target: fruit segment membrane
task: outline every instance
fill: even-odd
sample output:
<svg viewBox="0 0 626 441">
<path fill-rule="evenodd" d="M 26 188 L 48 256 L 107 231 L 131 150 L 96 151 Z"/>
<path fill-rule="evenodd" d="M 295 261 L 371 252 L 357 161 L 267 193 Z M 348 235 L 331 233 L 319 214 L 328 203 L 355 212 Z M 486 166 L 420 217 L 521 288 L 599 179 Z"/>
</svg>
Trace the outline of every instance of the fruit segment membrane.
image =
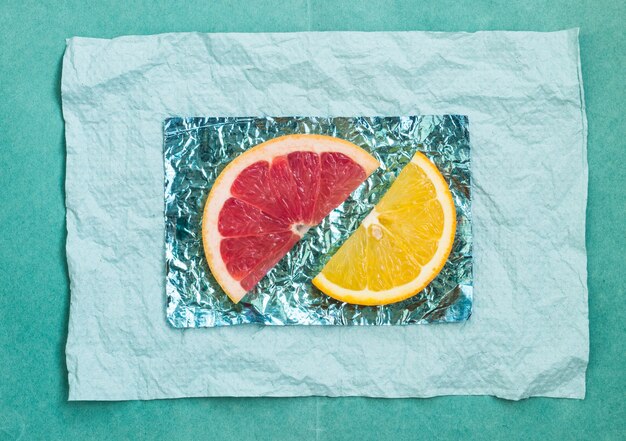
<svg viewBox="0 0 626 441">
<path fill-rule="evenodd" d="M 231 277 L 240 282 L 243 290 L 250 291 L 272 267 L 288 252 L 310 227 L 316 225 L 347 198 L 368 176 L 363 167 L 343 153 L 298 151 L 275 157 L 270 161 L 258 161 L 245 168 L 232 183 L 229 197 L 222 207 L 218 217 L 218 230 L 221 235 L 220 254 Z"/>
</svg>

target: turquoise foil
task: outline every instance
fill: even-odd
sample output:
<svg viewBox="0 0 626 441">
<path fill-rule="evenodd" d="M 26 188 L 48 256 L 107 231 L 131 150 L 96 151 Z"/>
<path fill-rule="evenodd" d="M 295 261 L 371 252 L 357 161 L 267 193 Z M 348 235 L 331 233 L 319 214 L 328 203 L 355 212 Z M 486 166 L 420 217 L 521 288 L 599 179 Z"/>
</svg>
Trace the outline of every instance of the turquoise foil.
<svg viewBox="0 0 626 441">
<path fill-rule="evenodd" d="M 470 317 L 472 305 L 472 248 L 470 143 L 467 117 L 458 115 L 395 117 L 284 117 L 168 118 L 164 125 L 165 219 L 167 318 L 173 327 L 207 327 L 253 323 L 267 325 L 398 325 L 464 321 Z M 221 289 L 213 277 L 204 257 L 201 233 L 202 210 L 211 185 L 226 165 L 249 148 L 275 137 L 297 133 L 323 134 L 346 139 L 368 151 L 380 161 L 381 167 L 318 226 L 309 230 L 303 238 L 261 281 L 239 304 L 234 304 Z M 418 149 L 435 163 L 450 185 L 457 212 L 457 232 L 452 252 L 442 271 L 424 290 L 407 300 L 386 306 L 362 306 L 342 303 L 325 295 L 311 284 L 311 280 L 375 205 Z"/>
</svg>

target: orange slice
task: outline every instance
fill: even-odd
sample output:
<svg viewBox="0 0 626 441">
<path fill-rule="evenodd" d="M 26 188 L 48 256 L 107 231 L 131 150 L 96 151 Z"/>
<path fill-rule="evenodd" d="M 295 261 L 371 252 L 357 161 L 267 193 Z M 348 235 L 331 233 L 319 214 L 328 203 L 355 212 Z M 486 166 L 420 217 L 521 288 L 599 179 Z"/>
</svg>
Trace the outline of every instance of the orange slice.
<svg viewBox="0 0 626 441">
<path fill-rule="evenodd" d="M 446 263 L 454 241 L 456 226 L 456 211 L 451 193 L 445 180 L 434 164 L 418 151 L 387 192 L 358 228 L 327 263 L 323 269 L 313 280 L 314 285 L 328 295 L 343 302 L 366 305 L 382 305 L 397 302 L 412 296 L 426 287 L 437 275 Z"/>
<path fill-rule="evenodd" d="M 204 210 L 202 225 L 202 233 L 205 255 L 212 273 L 227 295 L 236 303 L 261 280 L 270 269 L 297 243 L 310 227 L 316 225 L 347 198 L 379 165 L 377 160 L 361 148 L 347 141 L 332 137 L 317 135 L 289 135 L 270 140 L 247 151 L 231 162 L 220 174 L 211 188 Z"/>
</svg>

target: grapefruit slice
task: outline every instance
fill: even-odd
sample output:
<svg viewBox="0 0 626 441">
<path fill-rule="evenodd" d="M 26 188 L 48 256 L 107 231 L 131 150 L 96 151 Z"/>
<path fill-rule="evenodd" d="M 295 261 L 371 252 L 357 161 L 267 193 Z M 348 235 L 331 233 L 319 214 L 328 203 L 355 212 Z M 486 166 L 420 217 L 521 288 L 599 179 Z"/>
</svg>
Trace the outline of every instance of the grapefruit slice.
<svg viewBox="0 0 626 441">
<path fill-rule="evenodd" d="M 226 294 L 237 304 L 265 275 L 302 237 L 311 227 L 316 225 L 347 198 L 379 165 L 377 160 L 361 148 L 343 139 L 319 135 L 288 135 L 265 142 L 243 153 L 229 164 L 218 177 L 212 187 L 205 205 L 202 223 L 203 246 L 211 272 Z"/>
<path fill-rule="evenodd" d="M 381 305 L 398 302 L 414 295 L 426 287 L 437 275 L 446 263 L 454 242 L 456 227 L 456 212 L 453 198 L 447 183 L 435 165 L 425 156 L 418 152 L 406 166 L 386 193 L 357 229 L 339 249 L 312 282 L 315 286 L 328 295 L 343 302 L 366 305 Z"/>
</svg>

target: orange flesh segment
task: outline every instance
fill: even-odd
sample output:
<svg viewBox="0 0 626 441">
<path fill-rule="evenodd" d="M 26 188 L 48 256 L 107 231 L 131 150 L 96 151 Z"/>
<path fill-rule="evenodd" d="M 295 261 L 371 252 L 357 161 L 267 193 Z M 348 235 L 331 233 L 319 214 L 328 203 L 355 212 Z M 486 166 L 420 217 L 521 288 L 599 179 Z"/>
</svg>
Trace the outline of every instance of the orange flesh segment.
<svg viewBox="0 0 626 441">
<path fill-rule="evenodd" d="M 391 187 L 359 227 L 327 263 L 321 272 L 313 279 L 313 283 L 321 290 L 330 296 L 344 302 L 368 305 L 381 305 L 403 300 L 422 290 L 442 269 L 452 248 L 456 227 L 456 213 L 452 196 L 446 182 L 434 165 L 422 153 L 417 153 L 411 162 L 407 164 Z"/>
</svg>

